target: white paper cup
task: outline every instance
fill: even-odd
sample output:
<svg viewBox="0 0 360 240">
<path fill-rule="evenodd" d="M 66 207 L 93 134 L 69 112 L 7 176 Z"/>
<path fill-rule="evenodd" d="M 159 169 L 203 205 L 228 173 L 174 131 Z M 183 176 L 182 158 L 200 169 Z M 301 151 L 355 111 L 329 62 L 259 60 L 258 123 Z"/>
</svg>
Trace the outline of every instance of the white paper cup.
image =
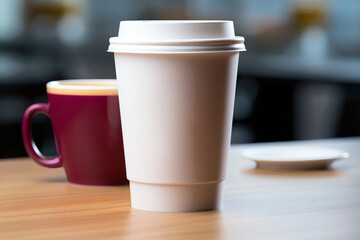
<svg viewBox="0 0 360 240">
<path fill-rule="evenodd" d="M 118 84 L 127 176 L 130 182 L 131 203 L 133 208 L 148 210 L 178 212 L 216 209 L 220 206 L 221 186 L 225 176 L 225 166 L 229 150 L 235 89 L 239 51 L 245 50 L 243 37 L 235 37 L 232 21 L 125 21 L 120 24 L 119 36 L 110 40 L 109 52 L 114 52 Z"/>
</svg>

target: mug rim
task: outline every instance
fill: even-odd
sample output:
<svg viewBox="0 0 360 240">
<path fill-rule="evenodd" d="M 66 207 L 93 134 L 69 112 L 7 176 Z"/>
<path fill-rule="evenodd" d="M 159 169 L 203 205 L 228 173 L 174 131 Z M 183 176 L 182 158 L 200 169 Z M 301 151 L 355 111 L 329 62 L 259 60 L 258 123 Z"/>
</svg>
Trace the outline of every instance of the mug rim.
<svg viewBox="0 0 360 240">
<path fill-rule="evenodd" d="M 67 80 L 59 80 L 51 81 L 46 84 L 47 93 L 53 94 L 64 95 L 117 95 L 117 84 L 116 79 L 71 79 Z"/>
</svg>

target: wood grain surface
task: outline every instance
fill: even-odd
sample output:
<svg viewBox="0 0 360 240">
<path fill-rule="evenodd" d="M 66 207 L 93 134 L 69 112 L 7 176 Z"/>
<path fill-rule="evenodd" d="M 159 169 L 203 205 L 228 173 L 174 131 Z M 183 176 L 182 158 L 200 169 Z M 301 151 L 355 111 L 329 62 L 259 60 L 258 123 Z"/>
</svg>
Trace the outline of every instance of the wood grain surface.
<svg viewBox="0 0 360 240">
<path fill-rule="evenodd" d="M 283 171 L 256 169 L 254 163 L 241 158 L 240 151 L 250 145 L 232 145 L 229 159 L 227 179 L 224 188 L 223 206 L 221 210 L 192 213 L 162 213 L 130 209 L 129 187 L 91 187 L 72 185 L 67 182 L 63 169 L 46 169 L 27 159 L 16 159 L 0 161 L 0 239 L 360 239 L 360 138 L 341 139 L 263 144 L 259 145 L 295 145 L 302 144 L 314 146 L 326 146 L 339 148 L 349 151 L 351 158 L 335 162 L 329 169 L 306 171 Z"/>
</svg>

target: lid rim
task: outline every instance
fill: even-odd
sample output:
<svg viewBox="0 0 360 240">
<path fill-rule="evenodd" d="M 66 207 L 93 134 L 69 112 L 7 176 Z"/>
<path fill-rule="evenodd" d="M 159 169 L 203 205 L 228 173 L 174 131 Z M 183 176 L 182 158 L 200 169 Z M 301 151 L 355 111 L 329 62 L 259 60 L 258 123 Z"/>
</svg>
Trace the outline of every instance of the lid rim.
<svg viewBox="0 0 360 240">
<path fill-rule="evenodd" d="M 144 20 L 146 21 L 139 20 L 135 21 L 121 21 L 120 24 L 118 36 L 110 38 L 108 52 L 145 53 L 185 53 L 206 52 L 245 51 L 244 37 L 235 35 L 233 21 L 229 20 Z"/>
<path fill-rule="evenodd" d="M 198 23 L 202 24 L 217 23 L 233 23 L 233 21 L 231 20 L 123 20 L 125 21 L 120 21 L 120 23 L 123 22 L 127 24 L 145 24 L 149 23 L 154 24 L 160 24 L 158 25 L 165 24 L 191 24 Z"/>
<path fill-rule="evenodd" d="M 234 52 L 246 51 L 245 46 L 242 42 L 235 42 L 235 44 L 207 45 L 147 45 L 125 44 L 110 44 L 109 49 L 108 47 L 108 52 L 121 53 L 164 53 L 162 54 L 169 53 L 190 53 L 219 52 L 223 52 L 236 51 Z"/>
<path fill-rule="evenodd" d="M 112 44 L 119 45 L 123 44 L 130 45 L 176 45 L 180 46 L 185 45 L 189 45 L 194 44 L 195 46 L 200 45 L 206 45 L 206 43 L 208 43 L 212 45 L 217 45 L 217 43 L 226 43 L 221 45 L 235 44 L 233 43 L 243 44 L 245 41 L 244 37 L 240 36 L 234 36 L 236 37 L 226 38 L 219 38 L 197 39 L 183 39 L 167 40 L 139 41 L 135 41 L 123 40 L 119 37 L 111 37 L 109 40 L 110 45 Z"/>
</svg>

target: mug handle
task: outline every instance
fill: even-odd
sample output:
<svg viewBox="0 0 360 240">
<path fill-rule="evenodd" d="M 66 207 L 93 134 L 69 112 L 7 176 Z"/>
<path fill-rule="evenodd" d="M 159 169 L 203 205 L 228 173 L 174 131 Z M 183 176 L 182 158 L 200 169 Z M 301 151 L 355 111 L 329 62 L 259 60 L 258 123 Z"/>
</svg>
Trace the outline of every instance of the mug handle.
<svg viewBox="0 0 360 240">
<path fill-rule="evenodd" d="M 49 114 L 49 104 L 37 103 L 28 107 L 25 112 L 22 121 L 22 135 L 25 148 L 30 157 L 36 162 L 41 165 L 46 167 L 53 168 L 61 167 L 63 164 L 62 158 L 58 155 L 53 158 L 46 158 L 40 151 L 36 145 L 33 138 L 32 129 L 32 123 L 33 119 L 36 114 L 41 113 L 51 118 Z"/>
</svg>

